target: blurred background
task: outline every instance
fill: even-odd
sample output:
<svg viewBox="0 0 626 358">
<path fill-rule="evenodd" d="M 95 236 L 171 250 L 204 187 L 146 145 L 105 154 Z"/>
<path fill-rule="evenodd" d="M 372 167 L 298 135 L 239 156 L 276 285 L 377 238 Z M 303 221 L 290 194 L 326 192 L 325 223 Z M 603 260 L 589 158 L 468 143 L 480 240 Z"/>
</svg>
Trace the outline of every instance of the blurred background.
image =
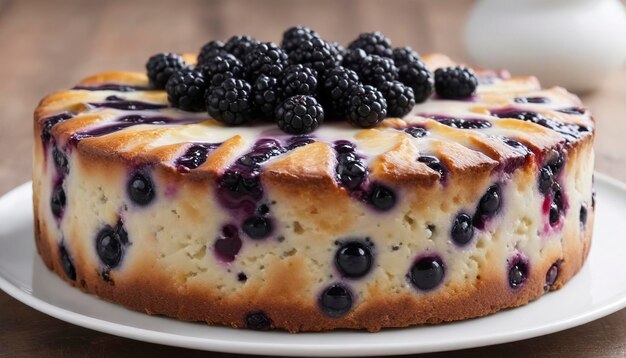
<svg viewBox="0 0 626 358">
<path fill-rule="evenodd" d="M 261 40 L 279 42 L 283 31 L 293 25 L 305 25 L 317 31 L 326 39 L 346 44 L 365 31 L 381 31 L 392 40 L 394 46 L 410 46 L 420 53 L 441 52 L 461 62 L 512 69 L 513 75 L 544 73 L 551 83 L 572 83 L 597 120 L 596 170 L 626 181 L 626 102 L 626 70 L 623 56 L 626 51 L 626 39 L 620 31 L 625 26 L 622 0 L 326 0 L 316 1 L 294 0 L 167 0 L 118 0 L 100 1 L 78 0 L 0 0 L 0 195 L 31 178 L 32 113 L 41 97 L 53 91 L 70 87 L 81 79 L 94 73 L 116 69 L 143 71 L 148 57 L 157 52 L 196 52 L 208 40 L 225 40 L 234 35 L 246 34 Z M 120 339 L 66 324 L 36 312 L 0 292 L 0 343 L 28 356 L 45 355 L 46 350 L 62 354 L 97 354 L 68 342 L 94 344 L 128 353 L 147 344 Z M 538 345 L 546 352 L 557 348 L 564 356 L 598 356 L 598 346 L 612 347 L 626 355 L 626 330 L 623 322 L 626 315 L 617 313 L 607 318 L 569 331 L 533 340 L 474 351 L 476 357 L 508 354 L 514 346 L 519 354 L 534 352 Z M 587 337 L 586 342 L 575 342 L 574 335 Z M 175 353 L 175 349 L 163 348 L 162 353 Z"/>
</svg>

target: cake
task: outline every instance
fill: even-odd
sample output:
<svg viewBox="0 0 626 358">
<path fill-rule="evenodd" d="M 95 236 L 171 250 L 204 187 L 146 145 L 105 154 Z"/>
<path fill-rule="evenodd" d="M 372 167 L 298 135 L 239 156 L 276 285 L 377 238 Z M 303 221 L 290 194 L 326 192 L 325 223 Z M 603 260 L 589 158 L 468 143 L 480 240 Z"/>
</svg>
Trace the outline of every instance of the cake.
<svg viewBox="0 0 626 358">
<path fill-rule="evenodd" d="M 185 111 L 171 106 L 166 91 L 153 88 L 144 72 L 108 72 L 83 79 L 73 88 L 50 94 L 39 103 L 34 116 L 34 224 L 37 250 L 47 267 L 68 283 L 85 292 L 138 311 L 180 319 L 241 328 L 320 331 L 344 328 L 376 331 L 388 327 L 402 327 L 468 319 L 523 305 L 565 285 L 581 268 L 589 251 L 594 220 L 593 167 L 594 120 L 577 97 L 560 87 L 542 89 L 535 77 L 510 77 L 506 72 L 475 69 L 478 85 L 470 98 L 448 99 L 433 95 L 401 118 L 389 116 L 374 128 L 356 128 L 344 121 L 328 121 L 309 134 L 287 134 L 271 123 L 259 122 L 230 127 L 202 112 Z M 457 65 L 445 55 L 433 54 L 420 58 L 432 70 Z M 195 63 L 196 55 L 184 55 L 186 63 Z"/>
</svg>

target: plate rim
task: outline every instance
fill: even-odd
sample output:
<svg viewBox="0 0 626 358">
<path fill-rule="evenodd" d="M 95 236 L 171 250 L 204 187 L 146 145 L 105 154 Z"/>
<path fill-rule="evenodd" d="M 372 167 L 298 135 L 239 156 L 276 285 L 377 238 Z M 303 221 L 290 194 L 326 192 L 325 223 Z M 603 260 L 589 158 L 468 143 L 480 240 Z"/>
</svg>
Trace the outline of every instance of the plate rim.
<svg viewBox="0 0 626 358">
<path fill-rule="evenodd" d="M 130 326 L 89 316 L 56 306 L 36 297 L 9 281 L 0 272 L 0 289 L 15 299 L 40 312 L 63 321 L 100 332 L 141 341 L 165 345 L 209 351 L 257 355 L 266 354 L 278 355 L 335 356 L 390 355 L 447 351 L 487 346 L 523 340 L 558 332 L 588 323 L 616 312 L 626 307 L 626 294 L 620 298 L 577 316 L 553 322 L 529 329 L 513 332 L 507 331 L 470 341 L 432 343 L 426 346 L 417 346 L 411 343 L 388 345 L 370 345 L 354 352 L 354 346 L 337 344 L 325 345 L 301 343 L 293 344 L 285 343 L 239 342 L 235 345 L 230 341 L 208 337 L 193 337 Z M 626 193 L 626 184 L 605 174 L 594 172 L 596 180 Z M 14 188 L 0 196 L 0 206 L 26 190 L 33 183 L 29 181 Z M 332 334 L 332 332 L 321 332 L 316 335 Z M 361 332 L 365 335 L 373 333 Z"/>
</svg>

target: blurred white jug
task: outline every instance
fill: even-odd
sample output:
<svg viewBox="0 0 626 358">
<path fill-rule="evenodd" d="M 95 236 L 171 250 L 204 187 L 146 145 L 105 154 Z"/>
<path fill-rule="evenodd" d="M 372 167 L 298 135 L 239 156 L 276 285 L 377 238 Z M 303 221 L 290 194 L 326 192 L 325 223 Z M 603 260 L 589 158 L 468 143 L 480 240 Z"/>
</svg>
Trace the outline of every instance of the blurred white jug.
<svg viewBox="0 0 626 358">
<path fill-rule="evenodd" d="M 536 75 L 544 86 L 559 85 L 578 92 L 583 92 L 595 89 L 611 72 L 621 69 L 626 58 L 626 13 L 620 0 L 480 0 L 471 12 L 466 24 L 465 39 L 466 48 L 475 65 L 496 69 L 505 68 L 517 75 Z"/>
</svg>

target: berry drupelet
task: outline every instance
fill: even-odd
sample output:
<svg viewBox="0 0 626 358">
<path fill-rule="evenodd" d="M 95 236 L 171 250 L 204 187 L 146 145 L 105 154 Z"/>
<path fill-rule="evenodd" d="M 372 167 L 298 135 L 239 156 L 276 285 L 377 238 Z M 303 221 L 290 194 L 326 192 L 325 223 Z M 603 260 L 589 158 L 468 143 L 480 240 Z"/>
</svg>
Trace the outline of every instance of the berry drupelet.
<svg viewBox="0 0 626 358">
<path fill-rule="evenodd" d="M 369 55 L 361 64 L 357 72 L 362 82 L 369 85 L 378 86 L 387 81 L 392 81 L 398 79 L 398 70 L 392 59 L 375 55 Z"/>
<path fill-rule="evenodd" d="M 283 93 L 280 83 L 276 78 L 264 75 L 260 75 L 255 82 L 252 88 L 252 92 L 254 104 L 264 117 L 269 118 L 273 118 L 276 106 L 282 101 Z"/>
<path fill-rule="evenodd" d="M 414 93 L 416 103 L 421 103 L 425 101 L 429 98 L 433 91 L 434 83 L 433 75 L 422 61 L 418 58 L 414 58 L 410 56 L 404 58 L 404 60 L 400 62 L 398 70 L 399 81 L 412 88 Z"/>
<path fill-rule="evenodd" d="M 302 64 L 315 70 L 322 76 L 328 71 L 340 64 L 340 60 L 335 55 L 335 51 L 328 43 L 321 39 L 314 36 L 311 40 L 302 40 L 289 54 L 289 62 L 293 64 Z"/>
<path fill-rule="evenodd" d="M 340 66 L 333 69 L 327 73 L 324 80 L 321 84 L 320 92 L 322 100 L 327 111 L 327 117 L 344 117 L 347 112 L 347 108 L 349 100 L 349 95 L 354 88 L 355 87 L 360 85 L 359 78 L 355 72 L 342 66 Z"/>
<path fill-rule="evenodd" d="M 374 32 L 370 33 L 363 33 L 359 35 L 359 37 L 349 44 L 348 49 L 363 49 L 367 54 L 376 55 L 383 57 L 392 57 L 391 41 L 380 32 Z"/>
<path fill-rule="evenodd" d="M 201 48 L 197 58 L 197 66 L 201 66 L 209 59 L 214 56 L 223 55 L 227 54 L 227 52 L 224 48 L 224 44 L 220 41 L 210 41 Z"/>
<path fill-rule="evenodd" d="M 324 121 L 324 112 L 322 107 L 313 96 L 299 95 L 288 98 L 275 109 L 275 117 L 277 125 L 285 132 L 291 134 L 305 134 L 313 131 Z"/>
<path fill-rule="evenodd" d="M 280 48 L 275 44 L 270 42 L 264 42 L 258 44 L 249 52 L 244 56 L 244 65 L 246 69 L 248 79 L 254 81 L 259 75 L 264 74 L 269 76 L 278 77 L 281 73 L 288 63 L 288 57 L 284 50 Z"/>
<path fill-rule="evenodd" d="M 166 90 L 168 95 L 168 99 L 172 106 L 188 111 L 206 111 L 205 94 L 207 87 L 202 71 L 186 69 L 182 69 L 174 73 L 169 79 L 166 85 Z"/>
<path fill-rule="evenodd" d="M 245 57 L 245 55 L 251 51 L 258 43 L 258 41 L 248 36 L 233 36 L 228 40 L 224 46 L 224 50 L 241 60 Z"/>
<path fill-rule="evenodd" d="M 219 121 L 228 125 L 239 125 L 249 121 L 252 113 L 251 87 L 246 81 L 238 79 L 231 78 L 224 81 L 218 86 L 207 91 L 206 104 L 209 115 Z"/>
<path fill-rule="evenodd" d="M 290 28 L 284 32 L 281 44 L 282 48 L 288 53 L 292 52 L 294 50 L 298 47 L 301 42 L 306 41 L 310 41 L 314 38 L 320 38 L 319 34 L 314 31 L 313 30 L 303 26 L 295 26 Z"/>
<path fill-rule="evenodd" d="M 438 95 L 443 98 L 452 99 L 460 99 L 469 97 L 473 95 L 476 89 L 478 82 L 473 70 L 465 67 L 457 66 L 455 67 L 450 67 L 440 68 L 435 71 L 435 88 Z"/>
<path fill-rule="evenodd" d="M 397 48 L 393 50 L 392 58 L 393 58 L 395 65 L 399 67 L 400 65 L 413 62 L 416 60 L 419 60 L 419 55 L 409 47 L 400 47 L 402 48 Z"/>
<path fill-rule="evenodd" d="M 387 116 L 387 103 L 381 92 L 372 86 L 367 85 L 365 86 L 358 86 L 350 95 L 348 110 L 348 118 L 351 124 L 363 128 L 372 128 L 379 124 Z"/>
<path fill-rule="evenodd" d="M 281 80 L 281 84 L 285 97 L 290 97 L 296 95 L 314 95 L 316 92 L 318 83 L 317 76 L 317 71 L 309 67 L 305 67 L 301 64 L 293 65 L 287 67 L 284 72 Z"/>
<path fill-rule="evenodd" d="M 415 101 L 413 89 L 398 81 L 388 81 L 380 85 L 379 89 L 387 102 L 388 116 L 401 117 L 409 113 L 415 104 Z"/>
<path fill-rule="evenodd" d="M 345 67 L 354 71 L 358 71 L 358 70 L 361 65 L 366 59 L 368 56 L 364 50 L 360 49 L 349 49 L 345 51 L 344 50 L 342 64 Z"/>
<path fill-rule="evenodd" d="M 173 73 L 185 67 L 185 63 L 183 59 L 180 55 L 171 53 L 162 53 L 150 57 L 146 65 L 147 73 L 151 86 L 157 89 L 164 89 L 168 80 Z"/>
<path fill-rule="evenodd" d="M 223 55 L 218 55 L 208 58 L 200 68 L 208 82 L 210 86 L 215 86 L 221 84 L 226 78 L 242 78 L 244 73 L 243 63 L 234 56 L 230 54 L 221 54 Z"/>
</svg>

